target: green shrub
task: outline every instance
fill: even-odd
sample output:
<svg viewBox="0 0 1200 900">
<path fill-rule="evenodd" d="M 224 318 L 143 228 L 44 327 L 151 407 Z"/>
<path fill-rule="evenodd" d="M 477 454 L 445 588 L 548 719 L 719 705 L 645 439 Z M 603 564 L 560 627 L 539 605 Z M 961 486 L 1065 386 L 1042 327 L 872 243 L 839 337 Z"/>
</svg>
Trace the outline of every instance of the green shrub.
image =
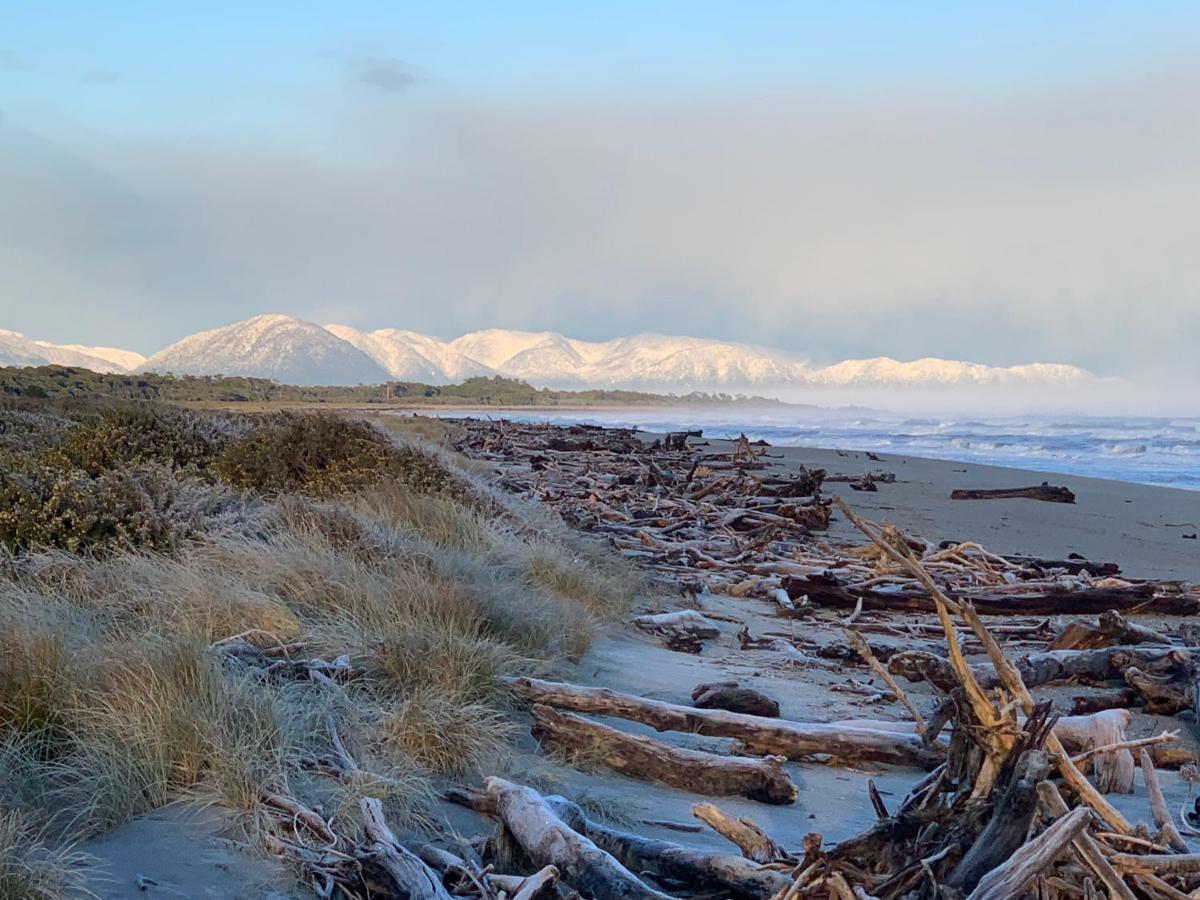
<svg viewBox="0 0 1200 900">
<path fill-rule="evenodd" d="M 230 435 L 222 428 L 223 420 L 214 416 L 201 416 L 167 406 L 140 404 L 129 404 L 106 409 L 97 421 L 84 423 L 69 431 L 46 460 L 61 467 L 79 469 L 94 477 L 109 471 L 143 463 L 158 463 L 174 471 L 204 471 L 222 450 Z"/>
<path fill-rule="evenodd" d="M 178 479 L 160 466 L 146 466 L 91 475 L 83 471 L 35 465 L 25 472 L 0 472 L 0 543 L 15 552 L 45 547 L 78 553 L 123 549 L 173 550 L 179 540 L 203 529 L 211 518 L 239 505 L 227 492 L 192 479 Z"/>
<path fill-rule="evenodd" d="M 277 421 L 229 444 L 213 467 L 222 480 L 237 488 L 257 491 L 271 496 L 298 491 L 323 498 L 368 487 L 384 478 L 395 479 L 417 490 L 428 492 L 454 491 L 458 482 L 430 456 L 415 450 L 396 446 L 387 437 L 365 422 L 318 414 L 283 416 Z"/>
</svg>

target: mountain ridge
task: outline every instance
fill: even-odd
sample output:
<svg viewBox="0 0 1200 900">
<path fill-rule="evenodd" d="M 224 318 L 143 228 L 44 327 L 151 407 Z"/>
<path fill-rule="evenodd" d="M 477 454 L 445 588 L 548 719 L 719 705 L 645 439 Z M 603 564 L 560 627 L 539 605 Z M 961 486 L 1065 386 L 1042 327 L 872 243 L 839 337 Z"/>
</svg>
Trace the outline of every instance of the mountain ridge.
<svg viewBox="0 0 1200 900">
<path fill-rule="evenodd" d="M 886 357 L 846 360 L 823 367 L 777 349 L 712 339 L 644 333 L 600 342 L 583 341 L 554 332 L 486 329 L 446 340 L 394 327 L 367 331 L 340 324 L 320 325 L 291 316 L 270 313 L 191 335 L 146 358 L 130 351 L 35 341 L 15 332 L 0 331 L 0 365 L 34 365 L 52 363 L 119 372 L 144 371 L 257 376 L 300 385 L 368 384 L 396 380 L 448 385 L 475 376 L 504 376 L 551 388 L 621 388 L 666 391 L 808 388 L 915 388 L 980 386 L 1065 387 L 1097 379 L 1083 368 L 1064 364 L 1034 363 L 1004 367 L 930 357 L 905 362 Z"/>
</svg>

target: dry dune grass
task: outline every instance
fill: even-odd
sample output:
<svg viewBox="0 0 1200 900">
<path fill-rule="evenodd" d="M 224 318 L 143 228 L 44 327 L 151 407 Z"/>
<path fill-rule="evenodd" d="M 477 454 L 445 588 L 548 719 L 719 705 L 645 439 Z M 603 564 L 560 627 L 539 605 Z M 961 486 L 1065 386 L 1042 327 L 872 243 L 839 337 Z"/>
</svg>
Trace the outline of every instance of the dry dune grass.
<svg viewBox="0 0 1200 900">
<path fill-rule="evenodd" d="M 236 528 L 221 527 L 181 543 L 169 553 L 133 549 L 97 554 L 21 548 L 0 558 L 0 897 L 57 897 L 55 884 L 70 885 L 78 861 L 52 849 L 184 796 L 242 811 L 252 827 L 263 791 L 283 793 L 333 810 L 367 795 L 384 797 L 394 825 L 413 826 L 422 822 L 433 779 L 502 763 L 513 732 L 493 682 L 496 674 L 537 671 L 585 649 L 599 621 L 627 607 L 639 583 L 631 571 L 550 518 L 501 494 L 448 453 L 407 437 L 404 450 L 425 455 L 417 488 L 396 477 L 338 497 L 244 495 Z M 304 678 L 272 678 L 213 649 L 213 644 L 238 634 L 262 648 L 289 644 L 302 659 L 346 657 L 363 677 L 333 686 Z M 340 782 L 314 775 L 311 762 L 333 751 L 330 723 L 350 748 L 361 771 Z M 428 490 L 427 465 L 436 465 L 456 487 L 452 491 Z"/>
</svg>

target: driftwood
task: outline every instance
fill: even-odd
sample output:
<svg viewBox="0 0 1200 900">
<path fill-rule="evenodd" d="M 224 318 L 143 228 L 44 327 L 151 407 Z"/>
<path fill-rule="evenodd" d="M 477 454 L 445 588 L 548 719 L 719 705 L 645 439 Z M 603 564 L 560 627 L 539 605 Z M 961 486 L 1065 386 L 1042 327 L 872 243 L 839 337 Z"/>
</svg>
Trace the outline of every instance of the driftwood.
<svg viewBox="0 0 1200 900">
<path fill-rule="evenodd" d="M 747 819 L 730 816 L 715 805 L 708 803 L 692 806 L 693 815 L 738 847 L 744 857 L 758 863 L 768 863 L 789 857 L 775 841 L 753 822 Z"/>
<path fill-rule="evenodd" d="M 577 805 L 560 797 L 548 797 L 545 802 L 572 828 L 585 835 L 631 870 L 649 872 L 691 888 L 708 889 L 719 886 L 746 900 L 764 900 L 787 888 L 791 880 L 782 872 L 762 867 L 752 861 L 736 855 L 714 853 L 687 847 L 667 841 L 651 839 L 619 831 L 588 820 Z"/>
<path fill-rule="evenodd" d="M 867 760 L 931 768 L 940 762 L 942 754 L 925 746 L 916 735 L 818 723 L 803 723 L 763 718 L 718 710 L 703 710 L 641 698 L 604 689 L 578 686 L 535 679 L 505 677 L 497 680 L 522 698 L 558 708 L 637 721 L 661 731 L 676 731 L 741 740 L 748 751 L 762 755 L 778 755 L 790 759 L 810 759 L 814 757 L 831 757 L 842 760 Z"/>
<path fill-rule="evenodd" d="M 758 758 L 728 757 L 702 751 L 675 747 L 654 739 L 624 733 L 614 728 L 538 704 L 532 708 L 534 719 L 533 734 L 540 741 L 562 750 L 581 755 L 588 761 L 597 761 L 622 774 L 658 782 L 704 795 L 740 795 L 766 803 L 789 804 L 796 800 L 797 790 L 784 769 L 784 758 L 777 756 Z"/>
<path fill-rule="evenodd" d="M 1155 630 L 1131 621 L 1116 610 L 1109 610 L 1101 614 L 1095 624 L 1081 621 L 1070 623 L 1062 629 L 1048 649 L 1053 650 L 1082 650 L 1124 645 L 1150 644 L 1164 646 L 1172 644 L 1170 639 Z"/>
<path fill-rule="evenodd" d="M 1158 781 L 1156 769 L 1150 753 L 1145 749 L 1140 749 L 1139 762 L 1147 792 L 1152 818 L 1156 827 L 1160 828 L 1159 841 L 1177 852 L 1186 853 L 1189 849 L 1175 825 Z"/>
<path fill-rule="evenodd" d="M 691 693 L 693 705 L 702 709 L 720 709 L 728 711 L 769 718 L 779 718 L 780 708 L 777 701 L 754 689 L 741 687 L 738 682 L 718 682 L 698 685 Z"/>
<path fill-rule="evenodd" d="M 361 858 L 364 879 L 377 895 L 398 900 L 449 900 L 450 896 L 443 886 L 440 878 L 419 858 L 401 846 L 384 819 L 380 800 L 365 797 L 359 804 L 367 840 L 365 856 Z"/>
<path fill-rule="evenodd" d="M 733 896 L 747 900 L 766 900 L 787 889 L 791 880 L 782 872 L 767 868 L 737 855 L 716 853 L 626 832 L 589 820 L 577 804 L 557 795 L 540 798 L 545 807 L 561 822 L 609 855 L 628 870 L 647 874 L 692 889 L 711 890 L 715 885 L 725 889 Z M 454 789 L 446 793 L 446 799 L 495 818 L 500 818 L 497 792 Z"/>
<path fill-rule="evenodd" d="M 954 489 L 951 494 L 951 499 L 958 500 L 1019 499 L 1028 499 L 1059 503 L 1074 504 L 1076 500 L 1075 494 L 1066 487 L 1052 486 L 1046 481 L 1040 485 L 1029 487 L 1001 489 Z"/>
<path fill-rule="evenodd" d="M 1023 846 L 1002 865 L 990 871 L 979 883 L 975 890 L 969 895 L 968 900 L 1008 900 L 1021 896 L 1039 874 L 1046 870 L 1055 860 L 1087 827 L 1089 815 L 1086 808 L 1080 806 L 1062 817 L 1040 835 Z"/>
<path fill-rule="evenodd" d="M 1191 656 L 1186 648 L 1140 645 L 1110 647 L 1093 650 L 1065 650 L 1031 654 L 1014 662 L 1028 688 L 1060 682 L 1075 681 L 1095 683 L 1124 679 L 1130 667 L 1145 673 L 1168 672 L 1191 665 Z M 889 672 L 915 682 L 926 680 L 943 689 L 953 687 L 956 682 L 955 674 L 947 659 L 924 651 L 903 651 L 893 655 L 888 662 Z M 994 667 L 982 662 L 971 667 L 975 677 L 982 685 L 990 687 L 1000 683 Z"/>
<path fill-rule="evenodd" d="M 964 892 L 973 890 L 984 876 L 1009 859 L 1025 842 L 1034 815 L 1038 806 L 1037 785 L 1049 773 L 1051 765 L 1047 755 L 1041 751 L 1027 751 L 1017 761 L 1015 774 L 1004 793 L 995 804 L 989 821 L 945 882 L 947 886 Z"/>
<path fill-rule="evenodd" d="M 947 594 L 955 603 L 969 599 L 980 615 L 1032 615 L 1097 614 L 1113 610 L 1132 610 L 1177 615 L 1189 615 L 1200 611 L 1200 599 L 1193 594 L 1175 593 L 1156 594 L 1153 584 L 1135 584 L 1121 587 L 1070 590 L 1054 587 L 1030 593 L 988 594 Z M 844 584 L 837 577 L 815 574 L 807 576 L 784 577 L 783 586 L 793 601 L 805 600 L 812 605 L 851 610 L 855 609 L 904 612 L 932 613 L 937 610 L 927 591 L 917 589 L 901 590 L 883 590 Z"/>
<path fill-rule="evenodd" d="M 579 833 L 562 821 L 538 793 L 529 788 L 494 777 L 486 781 L 486 793 L 494 805 L 495 813 L 525 853 L 538 866 L 554 866 L 565 881 L 586 896 L 619 900 L 663 900 L 669 896 L 648 886 L 587 837 Z"/>
</svg>

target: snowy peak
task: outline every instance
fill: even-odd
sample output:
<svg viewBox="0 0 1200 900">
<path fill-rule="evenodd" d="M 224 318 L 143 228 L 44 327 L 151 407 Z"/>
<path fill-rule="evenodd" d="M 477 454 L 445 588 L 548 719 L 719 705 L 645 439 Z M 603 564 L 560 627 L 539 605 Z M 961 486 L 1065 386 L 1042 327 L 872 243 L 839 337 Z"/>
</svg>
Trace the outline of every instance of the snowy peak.
<svg viewBox="0 0 1200 900">
<path fill-rule="evenodd" d="M 298 385 L 344 385 L 381 383 L 390 379 L 389 373 L 362 350 L 318 325 L 285 315 L 262 315 L 221 328 L 192 335 L 151 356 L 144 365 L 145 370 L 181 374 L 225 374 L 267 378 Z"/>
<path fill-rule="evenodd" d="M 112 350 L 108 348 L 93 348 L 80 345 L 60 345 L 45 341 L 35 340 L 13 331 L 0 330 L 0 365 L 13 366 L 30 366 L 57 365 L 86 368 L 94 371 L 124 373 L 130 368 L 113 355 L 141 359 L 140 355 L 132 352 Z"/>
</svg>

